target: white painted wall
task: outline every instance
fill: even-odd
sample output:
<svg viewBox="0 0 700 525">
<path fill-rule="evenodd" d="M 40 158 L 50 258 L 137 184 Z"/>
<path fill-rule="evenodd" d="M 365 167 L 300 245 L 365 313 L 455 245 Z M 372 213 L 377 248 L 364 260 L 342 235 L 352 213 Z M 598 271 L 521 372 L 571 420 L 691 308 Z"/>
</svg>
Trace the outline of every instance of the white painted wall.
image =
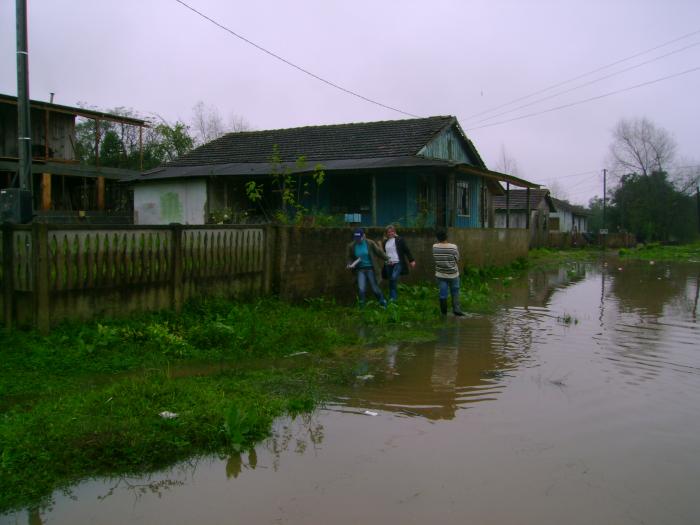
<svg viewBox="0 0 700 525">
<path fill-rule="evenodd" d="M 560 221 L 558 231 L 563 232 L 571 232 L 575 226 L 577 233 L 582 233 L 587 232 L 587 217 L 579 215 L 574 216 L 570 211 L 561 211 L 554 213 L 550 213 L 550 217 L 559 217 Z"/>
<path fill-rule="evenodd" d="M 573 224 L 572 221 L 572 213 L 568 211 L 550 212 L 550 218 L 559 218 L 559 227 L 558 231 L 563 232 L 571 232 Z"/>
<path fill-rule="evenodd" d="M 166 225 L 170 223 L 177 223 L 195 225 L 205 224 L 206 214 L 206 181 L 202 179 L 193 180 L 140 182 L 134 185 L 134 224 L 141 225 Z"/>
<path fill-rule="evenodd" d="M 526 220 L 527 216 L 526 212 L 515 211 L 511 211 L 509 219 L 509 228 L 526 228 L 527 221 Z M 506 213 L 498 211 L 495 215 L 495 228 L 506 228 Z"/>
</svg>

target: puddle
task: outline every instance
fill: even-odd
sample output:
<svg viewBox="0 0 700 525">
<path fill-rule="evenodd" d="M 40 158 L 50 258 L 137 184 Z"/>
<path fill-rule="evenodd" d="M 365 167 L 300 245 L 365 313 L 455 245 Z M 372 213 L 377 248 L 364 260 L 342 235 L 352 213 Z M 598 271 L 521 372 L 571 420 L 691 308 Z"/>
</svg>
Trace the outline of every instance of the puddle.
<svg viewBox="0 0 700 525">
<path fill-rule="evenodd" d="M 276 421 L 273 435 L 248 454 L 194 459 L 146 477 L 88 480 L 73 488 L 70 495 L 56 494 L 52 508 L 0 516 L 0 524 L 235 523 L 475 523 L 484 524 L 697 523 L 700 518 L 700 501 L 696 496 L 700 467 L 700 333 L 697 316 L 700 265 L 634 263 L 611 261 L 608 265 L 580 264 L 534 273 L 509 287 L 510 296 L 497 313 L 448 322 L 432 344 L 387 345 L 377 371 L 358 371 L 365 378 L 339 392 L 334 402 L 307 416 Z"/>
</svg>

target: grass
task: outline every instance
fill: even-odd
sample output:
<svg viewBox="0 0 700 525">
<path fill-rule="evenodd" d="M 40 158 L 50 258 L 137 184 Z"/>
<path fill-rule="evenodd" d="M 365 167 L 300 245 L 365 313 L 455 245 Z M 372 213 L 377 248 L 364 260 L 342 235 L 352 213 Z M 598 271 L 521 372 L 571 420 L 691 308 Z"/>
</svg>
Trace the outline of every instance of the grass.
<svg viewBox="0 0 700 525">
<path fill-rule="evenodd" d="M 621 249 L 619 252 L 620 257 L 628 259 L 635 259 L 661 261 L 691 261 L 700 262 L 700 242 L 684 245 L 661 245 L 657 243 L 651 243 L 640 246 L 636 248 L 626 249 Z"/>
<path fill-rule="evenodd" d="M 541 248 L 530 250 L 528 257 L 528 262 L 531 267 L 554 267 L 564 263 L 573 262 L 593 261 L 600 257 L 602 253 L 599 247 L 585 247 L 587 248 L 563 249 L 555 249 Z"/>
<path fill-rule="evenodd" d="M 33 331 L 16 331 L 0 334 L 0 512 L 45 503 L 53 491 L 92 476 L 140 473 L 163 467 L 193 455 L 246 450 L 267 435 L 275 416 L 311 411 L 335 385 L 354 381 L 357 361 L 365 355 L 369 346 L 391 341 L 430 340 L 443 320 L 438 311 L 436 286 L 432 285 L 400 286 L 400 301 L 383 309 L 371 303 L 362 309 L 340 305 L 326 299 L 312 299 L 296 306 L 271 297 L 243 303 L 214 299 L 188 303 L 182 313 L 166 312 L 143 314 L 126 319 L 84 323 L 64 323 L 45 337 Z M 522 261 L 505 269 L 466 269 L 463 276 L 462 307 L 469 311 L 489 311 L 498 295 L 491 286 L 495 280 L 506 285 L 527 266 Z M 158 415 L 167 411 L 178 415 L 169 419 Z"/>
</svg>

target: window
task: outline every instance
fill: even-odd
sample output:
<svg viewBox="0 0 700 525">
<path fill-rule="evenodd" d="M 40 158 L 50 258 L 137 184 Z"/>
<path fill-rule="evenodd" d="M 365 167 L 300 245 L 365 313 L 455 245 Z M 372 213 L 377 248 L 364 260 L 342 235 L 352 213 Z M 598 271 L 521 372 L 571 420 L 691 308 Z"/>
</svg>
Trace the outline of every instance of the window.
<svg viewBox="0 0 700 525">
<path fill-rule="evenodd" d="M 470 216 L 470 197 L 469 186 L 468 182 L 460 181 L 457 184 L 457 211 L 458 215 L 465 216 Z"/>
</svg>

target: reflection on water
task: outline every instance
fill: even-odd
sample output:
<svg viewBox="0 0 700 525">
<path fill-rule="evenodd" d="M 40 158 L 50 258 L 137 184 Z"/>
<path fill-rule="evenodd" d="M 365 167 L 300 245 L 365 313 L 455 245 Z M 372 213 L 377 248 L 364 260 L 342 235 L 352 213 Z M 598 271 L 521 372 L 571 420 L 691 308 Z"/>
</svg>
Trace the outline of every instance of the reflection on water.
<svg viewBox="0 0 700 525">
<path fill-rule="evenodd" d="M 56 494 L 54 508 L 0 517 L 0 523 L 98 523 L 375 523 L 402 522 L 558 524 L 563 523 L 697 523 L 700 519 L 696 485 L 700 475 L 700 336 L 697 314 L 700 279 L 699 265 L 610 261 L 605 264 L 575 264 L 533 273 L 508 287 L 509 296 L 496 314 L 448 320 L 431 344 L 386 345 L 379 357 L 358 363 L 356 385 L 340 391 L 333 403 L 309 416 L 277 420 L 272 436 L 253 450 L 221 458 L 197 459 L 146 477 L 88 481 L 73 489 L 73 499 Z"/>
<path fill-rule="evenodd" d="M 418 415 L 431 419 L 452 419 L 457 409 L 465 407 L 472 403 L 495 398 L 503 387 L 508 370 L 514 368 L 521 355 L 504 350 L 503 346 L 494 341 L 494 326 L 492 320 L 485 316 L 475 316 L 445 326 L 438 331 L 437 340 L 431 343 L 406 345 L 390 344 L 385 349 L 383 368 L 379 370 L 376 380 L 359 382 L 353 389 L 340 395 L 337 403 L 327 408 L 344 410 L 348 407 L 390 411 L 410 416 Z"/>
</svg>

